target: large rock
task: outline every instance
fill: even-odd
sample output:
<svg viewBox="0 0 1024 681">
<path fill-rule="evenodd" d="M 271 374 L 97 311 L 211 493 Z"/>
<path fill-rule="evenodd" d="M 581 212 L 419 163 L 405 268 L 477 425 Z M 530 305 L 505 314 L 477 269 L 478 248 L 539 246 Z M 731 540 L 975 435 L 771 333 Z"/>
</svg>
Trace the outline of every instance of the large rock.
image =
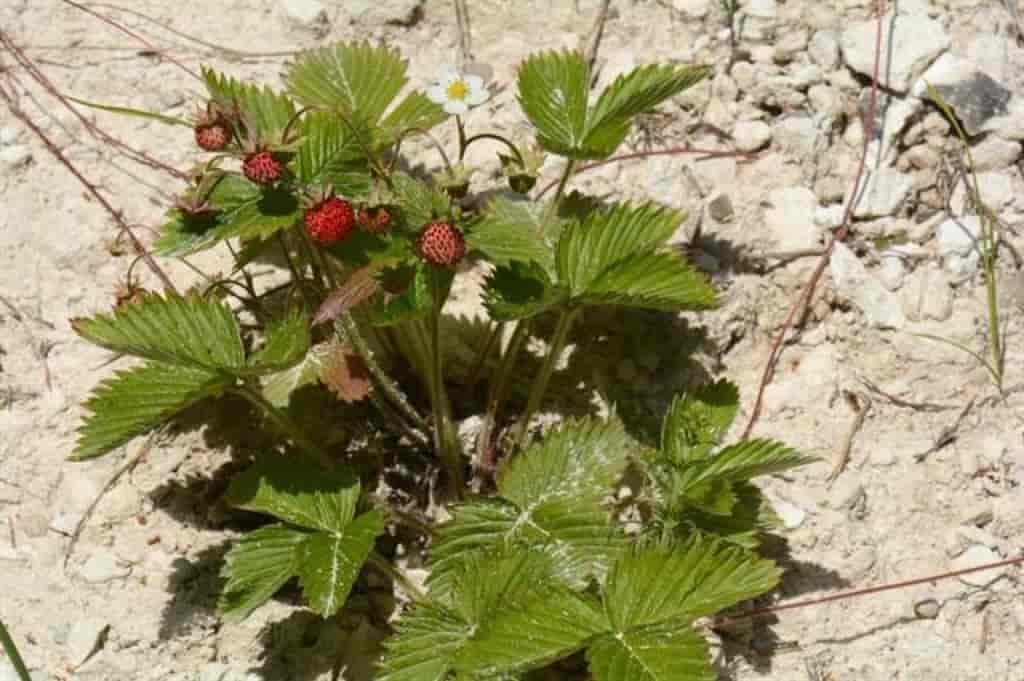
<svg viewBox="0 0 1024 681">
<path fill-rule="evenodd" d="M 902 93 L 907 92 L 915 81 L 935 59 L 950 47 L 950 37 L 940 22 L 925 15 L 894 15 L 890 13 L 881 19 L 883 31 L 881 51 L 882 62 L 878 79 L 883 87 Z M 851 24 L 843 33 L 840 41 L 844 61 L 851 69 L 870 78 L 874 72 L 878 21 L 873 18 Z"/>
<path fill-rule="evenodd" d="M 980 70 L 970 61 L 948 54 L 942 54 L 914 85 L 912 93 L 917 97 L 932 98 L 930 86 L 936 90 L 939 96 L 954 112 L 968 135 L 973 136 L 985 130 L 990 123 L 1008 115 L 1013 93 L 993 78 Z"/>
<path fill-rule="evenodd" d="M 877 327 L 901 329 L 905 326 L 906 320 L 899 297 L 885 288 L 880 282 L 870 275 L 864 266 L 852 251 L 844 243 L 836 243 L 830 261 L 830 270 L 837 293 L 842 298 L 849 301 L 862 312 L 869 323 Z"/>
</svg>

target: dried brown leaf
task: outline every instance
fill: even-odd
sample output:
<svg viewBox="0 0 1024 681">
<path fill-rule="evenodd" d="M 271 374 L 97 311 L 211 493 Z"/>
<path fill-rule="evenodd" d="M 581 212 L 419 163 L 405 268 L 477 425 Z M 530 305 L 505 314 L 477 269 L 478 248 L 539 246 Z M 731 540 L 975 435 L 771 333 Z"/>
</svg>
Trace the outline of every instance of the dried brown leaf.
<svg viewBox="0 0 1024 681">
<path fill-rule="evenodd" d="M 371 387 L 369 371 L 364 361 L 350 346 L 342 345 L 336 345 L 326 359 L 320 373 L 320 379 L 338 398 L 347 403 L 357 402 L 366 398 L 370 391 Z"/>
<path fill-rule="evenodd" d="M 335 319 L 371 297 L 379 290 L 380 286 L 375 276 L 376 268 L 372 266 L 367 266 L 353 272 L 344 284 L 329 294 L 321 305 L 312 321 L 313 326 Z"/>
</svg>

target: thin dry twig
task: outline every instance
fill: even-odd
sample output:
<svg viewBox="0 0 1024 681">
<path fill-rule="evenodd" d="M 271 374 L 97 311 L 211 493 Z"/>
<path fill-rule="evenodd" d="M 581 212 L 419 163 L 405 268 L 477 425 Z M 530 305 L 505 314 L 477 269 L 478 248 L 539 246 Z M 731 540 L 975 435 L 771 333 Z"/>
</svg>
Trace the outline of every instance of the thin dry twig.
<svg viewBox="0 0 1024 681">
<path fill-rule="evenodd" d="M 599 47 L 604 33 L 604 29 L 610 7 L 610 0 L 603 0 L 600 6 L 592 28 L 587 38 L 587 47 L 585 53 L 585 57 L 588 71 L 593 77 L 595 73 L 595 66 Z"/>
<path fill-rule="evenodd" d="M 830 259 L 836 243 L 847 240 L 854 208 L 860 198 L 866 165 L 869 145 L 873 137 L 878 100 L 880 66 L 882 59 L 882 41 L 885 0 L 876 0 L 877 21 L 874 64 L 868 109 L 863 119 L 863 144 L 852 189 L 839 227 L 833 231 L 821 257 L 805 287 L 787 315 L 771 349 L 762 374 L 751 415 L 741 438 L 749 437 L 761 413 L 765 390 L 772 377 L 781 354 L 784 342 L 790 330 L 798 320 L 802 320 L 812 301 L 818 284 Z"/>
<path fill-rule="evenodd" d="M 914 456 L 915 461 L 920 463 L 932 454 L 953 443 L 959 435 L 959 430 L 964 420 L 975 405 L 976 398 L 972 398 L 962 409 L 954 423 L 942 429 L 936 439 L 933 445 L 927 450 Z"/>
<path fill-rule="evenodd" d="M 19 107 L 13 93 L 8 93 L 4 87 L 0 86 L 0 98 L 6 101 L 9 109 L 15 117 L 22 121 L 44 144 L 49 151 L 62 163 L 113 218 L 123 232 L 127 234 L 132 243 L 133 247 L 142 258 L 149 268 L 161 281 L 167 290 L 173 292 L 177 290 L 170 278 L 156 262 L 123 217 L 100 192 L 97 187 L 82 174 L 28 115 L 23 112 Z"/>
<path fill-rule="evenodd" d="M 857 376 L 857 380 L 870 392 L 886 400 L 896 406 L 911 409 L 915 411 L 926 412 L 940 412 L 950 410 L 955 408 L 954 406 L 925 402 L 914 402 L 900 398 L 884 391 L 874 383 L 865 377 L 861 376 Z"/>
<path fill-rule="evenodd" d="M 828 487 L 832 484 L 846 468 L 849 462 L 855 437 L 862 427 L 868 413 L 874 404 L 866 395 L 858 395 L 850 391 L 844 390 L 842 394 L 855 413 L 854 419 L 844 439 L 840 454 L 833 468 L 827 478 Z"/>
<path fill-rule="evenodd" d="M 123 475 L 132 471 L 141 461 L 152 448 L 163 429 L 158 429 L 150 434 L 133 457 L 129 458 L 121 467 L 116 470 L 87 508 L 73 530 L 64 556 L 63 567 L 66 568 L 71 556 L 85 526 L 101 500 L 117 483 Z"/>
</svg>

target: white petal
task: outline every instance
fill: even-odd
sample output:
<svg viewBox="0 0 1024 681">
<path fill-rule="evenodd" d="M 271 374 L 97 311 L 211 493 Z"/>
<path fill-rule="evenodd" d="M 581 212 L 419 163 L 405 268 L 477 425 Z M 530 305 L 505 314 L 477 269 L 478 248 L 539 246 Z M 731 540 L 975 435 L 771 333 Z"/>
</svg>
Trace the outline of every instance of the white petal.
<svg viewBox="0 0 1024 681">
<path fill-rule="evenodd" d="M 469 106 L 462 100 L 451 100 L 446 102 L 445 101 L 443 108 L 445 112 L 454 115 L 463 115 L 468 112 Z"/>
<path fill-rule="evenodd" d="M 487 101 L 490 97 L 491 92 L 487 89 L 482 87 L 478 89 L 471 89 L 464 100 L 469 106 L 478 106 Z"/>
<path fill-rule="evenodd" d="M 448 101 L 447 88 L 441 84 L 437 84 L 427 89 L 426 95 L 430 101 L 439 104 L 443 104 Z"/>
<path fill-rule="evenodd" d="M 484 84 L 484 80 L 480 76 L 474 75 L 467 75 L 463 77 L 463 80 L 469 88 L 471 90 L 477 90 L 483 88 Z"/>
<path fill-rule="evenodd" d="M 459 69 L 455 66 L 450 64 L 443 64 L 439 73 L 440 74 L 439 81 L 443 83 L 449 83 L 460 78 L 461 76 Z"/>
</svg>

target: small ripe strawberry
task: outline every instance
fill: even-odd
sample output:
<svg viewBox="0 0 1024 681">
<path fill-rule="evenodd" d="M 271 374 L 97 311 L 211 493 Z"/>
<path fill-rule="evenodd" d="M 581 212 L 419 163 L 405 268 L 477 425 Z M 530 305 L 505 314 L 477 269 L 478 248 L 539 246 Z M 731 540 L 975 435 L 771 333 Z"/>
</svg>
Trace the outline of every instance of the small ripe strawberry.
<svg viewBox="0 0 1024 681">
<path fill-rule="evenodd" d="M 358 224 L 366 231 L 373 234 L 379 234 L 385 232 L 390 225 L 392 217 L 390 211 L 384 205 L 372 208 L 361 208 L 358 213 L 357 218 Z"/>
<path fill-rule="evenodd" d="M 419 241 L 419 248 L 422 255 L 427 262 L 441 267 L 453 267 L 463 258 L 466 252 L 465 238 L 460 230 L 449 222 L 435 222 L 426 225 L 421 233 Z"/>
<path fill-rule="evenodd" d="M 273 184 L 284 174 L 284 165 L 269 152 L 264 150 L 247 156 L 243 163 L 243 171 L 247 179 L 257 184 L 264 185 Z"/>
<path fill-rule="evenodd" d="M 304 220 L 307 232 L 313 240 L 324 245 L 328 245 L 344 239 L 352 231 L 354 224 L 354 214 L 352 206 L 349 202 L 337 197 L 329 197 L 317 203 L 305 211 Z"/>
<path fill-rule="evenodd" d="M 196 143 L 202 149 L 209 152 L 216 152 L 225 149 L 230 141 L 230 132 L 227 126 L 221 121 L 197 125 L 194 129 Z"/>
</svg>

